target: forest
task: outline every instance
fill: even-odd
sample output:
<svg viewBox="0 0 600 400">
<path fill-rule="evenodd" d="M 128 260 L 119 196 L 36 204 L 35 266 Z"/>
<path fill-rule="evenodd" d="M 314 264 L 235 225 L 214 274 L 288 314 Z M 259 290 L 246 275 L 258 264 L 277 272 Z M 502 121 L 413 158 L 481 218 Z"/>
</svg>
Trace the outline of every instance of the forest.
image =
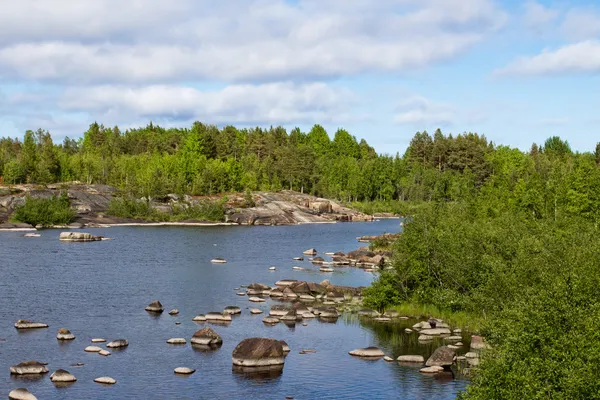
<svg viewBox="0 0 600 400">
<path fill-rule="evenodd" d="M 417 132 L 403 155 L 382 155 L 341 128 L 331 137 L 317 124 L 308 132 L 278 128 L 238 129 L 230 126 L 221 128 L 196 122 L 190 129 L 166 129 L 153 125 L 125 131 L 93 123 L 80 140 L 67 139 L 61 144 L 54 144 L 48 131 L 27 131 L 23 139 L 0 138 L 0 174 L 4 184 L 78 181 L 114 185 L 130 196 L 152 198 L 170 193 L 207 194 L 245 191 L 291 189 L 352 203 L 363 210 L 394 211 L 407 215 L 404 231 L 392 246 L 394 253 L 391 270 L 382 271 L 377 280 L 365 292 L 365 304 L 380 309 L 403 304 L 428 304 L 450 312 L 465 313 L 482 322 L 481 331 L 493 348 L 485 353 L 461 399 L 600 399 L 600 234 L 600 143 L 588 152 L 574 152 L 562 138 L 551 137 L 525 151 L 489 142 L 485 136 L 474 133 L 452 134 Z"/>
</svg>

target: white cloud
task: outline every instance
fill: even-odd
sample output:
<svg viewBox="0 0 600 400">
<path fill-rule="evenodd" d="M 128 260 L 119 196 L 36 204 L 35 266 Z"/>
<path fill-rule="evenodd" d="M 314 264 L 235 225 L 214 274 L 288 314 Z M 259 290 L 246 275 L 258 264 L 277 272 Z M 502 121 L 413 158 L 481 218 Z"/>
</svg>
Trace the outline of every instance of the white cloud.
<svg viewBox="0 0 600 400">
<path fill-rule="evenodd" d="M 502 25 L 507 16 L 489 0 L 387 0 L 378 2 L 326 0 L 300 0 L 295 5 L 284 1 L 244 0 L 237 3 L 182 0 L 173 3 L 161 0 L 136 1 L 92 0 L 76 4 L 66 0 L 39 1 L 23 0 L 6 6 L 0 16 L 0 75 L 6 79 L 28 79 L 85 83 L 170 82 L 207 79 L 226 81 L 266 81 L 327 78 L 371 72 L 398 72 L 426 66 L 455 56 L 483 39 L 486 34 Z"/>
<path fill-rule="evenodd" d="M 530 0 L 523 5 L 525 13 L 523 18 L 526 26 L 530 29 L 540 34 L 550 23 L 555 21 L 559 16 L 559 11 L 545 6 L 534 0 Z"/>
<path fill-rule="evenodd" d="M 597 10 L 590 8 L 575 8 L 568 11 L 565 16 L 561 26 L 562 32 L 568 37 L 575 40 L 584 40 L 600 36 L 600 14 Z"/>
<path fill-rule="evenodd" d="M 600 72 L 600 42 L 593 40 L 589 40 L 573 44 L 566 45 L 555 50 L 545 50 L 541 53 L 537 55 L 529 57 L 523 57 L 503 68 L 494 72 L 498 75 L 535 75 L 565 73 L 593 73 Z"/>
<path fill-rule="evenodd" d="M 191 120 L 209 120 L 215 123 L 287 123 L 313 121 L 329 121 L 344 117 L 344 109 L 352 104 L 353 95 L 348 90 L 334 88 L 322 83 L 299 84 L 287 83 L 272 83 L 260 85 L 231 85 L 220 90 L 204 91 L 189 87 L 158 85 L 140 87 L 106 86 L 69 88 L 62 96 L 58 104 L 61 109 L 67 111 L 81 111 L 112 120 L 116 116 L 129 115 L 136 118 Z"/>
</svg>

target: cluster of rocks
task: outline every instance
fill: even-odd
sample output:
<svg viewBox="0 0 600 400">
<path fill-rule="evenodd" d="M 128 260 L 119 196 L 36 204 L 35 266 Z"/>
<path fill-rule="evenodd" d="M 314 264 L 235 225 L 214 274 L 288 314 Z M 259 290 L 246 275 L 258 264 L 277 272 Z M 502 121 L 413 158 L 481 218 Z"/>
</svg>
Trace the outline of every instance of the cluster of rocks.
<svg viewBox="0 0 600 400">
<path fill-rule="evenodd" d="M 246 289 L 246 295 L 250 296 L 249 300 L 257 302 L 260 302 L 261 296 L 275 298 L 284 301 L 299 301 L 308 303 L 317 302 L 321 302 L 325 305 L 334 305 L 346 302 L 360 303 L 362 294 L 362 287 L 356 288 L 336 286 L 325 280 L 320 283 L 301 281 L 290 279 L 276 281 L 274 286 L 270 286 L 262 283 L 251 283 Z"/>
<path fill-rule="evenodd" d="M 59 241 L 70 242 L 86 242 L 101 241 L 106 239 L 102 236 L 95 236 L 89 233 L 79 232 L 61 232 L 59 236 Z"/>
<path fill-rule="evenodd" d="M 328 269 L 327 266 L 349 266 L 362 268 L 368 271 L 383 267 L 391 255 L 391 252 L 383 252 L 381 251 L 375 252 L 364 247 L 350 252 L 346 254 L 342 252 L 329 253 L 325 253 L 325 255 L 330 257 L 332 261 L 327 261 L 322 257 L 316 256 L 317 252 L 315 249 L 310 249 L 304 252 L 305 255 L 310 255 L 314 257 L 307 259 L 313 264 L 321 266 L 321 269 Z"/>
</svg>

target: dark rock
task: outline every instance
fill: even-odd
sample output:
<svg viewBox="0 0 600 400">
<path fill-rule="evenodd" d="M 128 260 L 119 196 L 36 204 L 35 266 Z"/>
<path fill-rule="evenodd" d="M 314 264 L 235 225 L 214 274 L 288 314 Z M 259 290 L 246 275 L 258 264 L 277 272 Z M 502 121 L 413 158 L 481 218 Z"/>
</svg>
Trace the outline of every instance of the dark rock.
<svg viewBox="0 0 600 400">
<path fill-rule="evenodd" d="M 426 361 L 426 366 L 431 367 L 435 366 L 444 367 L 450 367 L 454 363 L 454 359 L 456 355 L 454 350 L 446 346 L 442 346 L 435 350 L 431 357 Z"/>
<path fill-rule="evenodd" d="M 232 354 L 232 361 L 234 365 L 246 367 L 257 367 L 279 365 L 283 365 L 285 361 L 285 356 L 282 343 L 275 339 L 259 338 L 250 338 L 244 340 L 237 345 Z"/>
</svg>

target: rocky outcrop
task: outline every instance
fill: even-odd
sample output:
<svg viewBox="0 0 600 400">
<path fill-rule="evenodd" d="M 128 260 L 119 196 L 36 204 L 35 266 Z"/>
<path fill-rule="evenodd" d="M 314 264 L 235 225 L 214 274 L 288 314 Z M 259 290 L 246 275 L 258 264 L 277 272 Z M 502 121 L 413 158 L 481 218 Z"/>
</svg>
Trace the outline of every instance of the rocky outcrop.
<svg viewBox="0 0 600 400">
<path fill-rule="evenodd" d="M 237 345 L 232 354 L 232 361 L 234 366 L 251 367 L 262 367 L 283 365 L 285 361 L 284 349 L 282 344 L 279 340 L 264 338 L 250 338 L 244 340 Z"/>
<path fill-rule="evenodd" d="M 27 361 L 10 367 L 10 373 L 13 375 L 37 375 L 47 373 L 49 372 L 46 366 L 38 361 Z"/>
</svg>

